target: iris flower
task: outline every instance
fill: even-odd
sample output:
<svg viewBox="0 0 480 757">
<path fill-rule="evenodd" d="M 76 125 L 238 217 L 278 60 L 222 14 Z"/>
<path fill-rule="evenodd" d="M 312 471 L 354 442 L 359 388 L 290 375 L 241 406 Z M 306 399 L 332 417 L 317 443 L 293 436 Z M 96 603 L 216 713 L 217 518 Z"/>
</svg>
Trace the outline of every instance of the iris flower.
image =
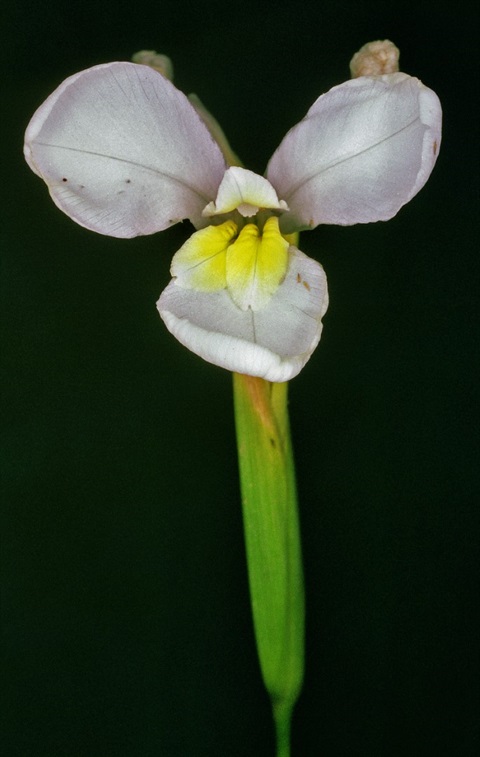
<svg viewBox="0 0 480 757">
<path fill-rule="evenodd" d="M 391 219 L 422 187 L 433 169 L 440 145 L 441 111 L 437 96 L 417 79 L 401 73 L 357 77 L 319 96 L 304 118 L 287 133 L 269 162 L 264 177 L 236 165 L 228 165 L 222 150 L 191 101 L 161 74 L 147 66 L 122 61 L 93 67 L 67 78 L 36 111 L 26 131 L 25 156 L 32 170 L 44 179 L 57 206 L 79 224 L 101 234 L 125 238 L 155 233 L 188 218 L 196 230 L 174 256 L 171 267 L 172 278 L 156 305 L 169 331 L 185 346 L 208 361 L 229 370 L 278 382 L 288 381 L 301 370 L 319 342 L 328 301 L 326 277 L 322 266 L 297 249 L 295 233 L 324 224 L 350 225 Z"/>
</svg>

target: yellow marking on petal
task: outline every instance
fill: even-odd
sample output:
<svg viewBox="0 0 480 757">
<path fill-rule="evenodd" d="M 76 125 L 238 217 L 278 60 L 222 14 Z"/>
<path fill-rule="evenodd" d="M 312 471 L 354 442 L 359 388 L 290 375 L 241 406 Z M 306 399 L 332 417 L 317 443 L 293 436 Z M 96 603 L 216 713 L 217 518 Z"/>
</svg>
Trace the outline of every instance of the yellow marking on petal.
<svg viewBox="0 0 480 757">
<path fill-rule="evenodd" d="M 234 302 L 243 310 L 259 310 L 266 305 L 284 278 L 287 271 L 289 242 L 280 235 L 277 217 L 271 216 L 265 223 L 262 235 L 256 225 L 248 224 L 242 229 L 237 239 L 228 248 L 226 258 L 226 278 L 229 291 Z"/>
<path fill-rule="evenodd" d="M 194 233 L 173 257 L 170 271 L 173 277 L 177 278 L 178 283 L 185 288 L 208 292 L 219 290 L 227 287 L 226 274 L 226 255 L 227 249 L 238 230 L 237 226 L 233 221 L 229 220 L 218 226 L 209 226 Z"/>
</svg>

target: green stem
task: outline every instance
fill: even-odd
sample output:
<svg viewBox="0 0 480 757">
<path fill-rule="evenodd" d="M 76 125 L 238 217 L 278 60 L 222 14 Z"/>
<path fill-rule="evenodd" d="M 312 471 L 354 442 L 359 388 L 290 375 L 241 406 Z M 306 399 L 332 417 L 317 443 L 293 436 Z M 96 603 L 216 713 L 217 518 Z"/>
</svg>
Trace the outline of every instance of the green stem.
<svg viewBox="0 0 480 757">
<path fill-rule="evenodd" d="M 277 757 L 289 757 L 290 725 L 292 712 L 302 685 L 304 661 L 304 592 L 294 466 L 287 408 L 287 383 L 279 384 L 266 382 L 262 379 L 234 373 L 234 400 L 245 537 L 251 600 L 257 648 L 264 682 L 272 702 L 277 738 Z"/>
<path fill-rule="evenodd" d="M 290 757 L 290 731 L 292 711 L 292 707 L 283 707 L 273 705 L 273 712 L 276 735 L 276 757 Z"/>
</svg>

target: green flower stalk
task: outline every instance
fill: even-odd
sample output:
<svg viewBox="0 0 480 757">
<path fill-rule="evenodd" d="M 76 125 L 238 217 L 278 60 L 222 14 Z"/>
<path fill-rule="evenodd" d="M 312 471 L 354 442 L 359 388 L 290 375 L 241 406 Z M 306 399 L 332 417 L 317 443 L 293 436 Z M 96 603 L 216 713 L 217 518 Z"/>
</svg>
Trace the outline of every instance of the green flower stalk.
<svg viewBox="0 0 480 757">
<path fill-rule="evenodd" d="M 256 640 L 263 680 L 271 699 L 277 732 L 277 755 L 283 757 L 289 756 L 289 739 L 291 714 L 302 685 L 304 669 L 304 591 L 294 465 L 287 407 L 288 383 L 271 383 L 257 377 L 233 374 L 235 415 L 248 572 Z"/>
</svg>

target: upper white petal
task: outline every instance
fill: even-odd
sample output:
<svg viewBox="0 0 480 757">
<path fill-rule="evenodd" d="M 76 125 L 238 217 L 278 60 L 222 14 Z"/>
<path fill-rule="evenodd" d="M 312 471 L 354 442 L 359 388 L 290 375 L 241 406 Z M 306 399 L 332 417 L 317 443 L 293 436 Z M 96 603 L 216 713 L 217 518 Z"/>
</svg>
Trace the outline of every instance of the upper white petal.
<svg viewBox="0 0 480 757">
<path fill-rule="evenodd" d="M 266 175 L 280 196 L 288 203 L 290 211 L 281 216 L 281 230 L 286 233 L 303 228 L 311 228 L 321 223 L 348 225 L 389 219 L 421 189 L 431 173 L 439 151 L 441 136 L 441 107 L 437 95 L 418 80 L 402 73 L 373 77 L 360 77 L 333 88 L 316 101 L 302 121 L 290 130 L 269 162 Z"/>
<path fill-rule="evenodd" d="M 260 377 L 273 382 L 287 381 L 299 373 L 319 342 L 322 329 L 321 319 L 327 309 L 328 301 L 326 277 L 321 265 L 291 246 L 289 267 L 285 279 L 264 309 L 255 312 L 251 310 L 243 311 L 234 304 L 226 289 L 214 292 L 203 292 L 182 288 L 174 279 L 164 290 L 157 304 L 158 310 L 167 327 L 180 342 L 207 361 L 232 371 Z"/>
<path fill-rule="evenodd" d="M 118 237 L 131 237 L 161 230 L 188 216 L 194 224 L 203 225 L 202 211 L 208 201 L 215 196 L 226 167 L 219 147 L 187 98 L 159 73 L 146 66 L 117 62 L 93 67 L 66 79 L 33 115 L 25 135 L 25 156 L 31 168 L 46 181 L 54 202 L 79 224 L 100 233 Z"/>
<path fill-rule="evenodd" d="M 263 177 L 247 169 L 237 166 L 231 166 L 225 173 L 218 190 L 216 200 L 209 203 L 203 211 L 203 215 L 207 217 L 224 214 L 237 209 L 242 216 L 247 217 L 254 216 L 260 208 L 280 210 L 288 210 L 286 203 L 280 200 L 271 184 Z"/>
</svg>

